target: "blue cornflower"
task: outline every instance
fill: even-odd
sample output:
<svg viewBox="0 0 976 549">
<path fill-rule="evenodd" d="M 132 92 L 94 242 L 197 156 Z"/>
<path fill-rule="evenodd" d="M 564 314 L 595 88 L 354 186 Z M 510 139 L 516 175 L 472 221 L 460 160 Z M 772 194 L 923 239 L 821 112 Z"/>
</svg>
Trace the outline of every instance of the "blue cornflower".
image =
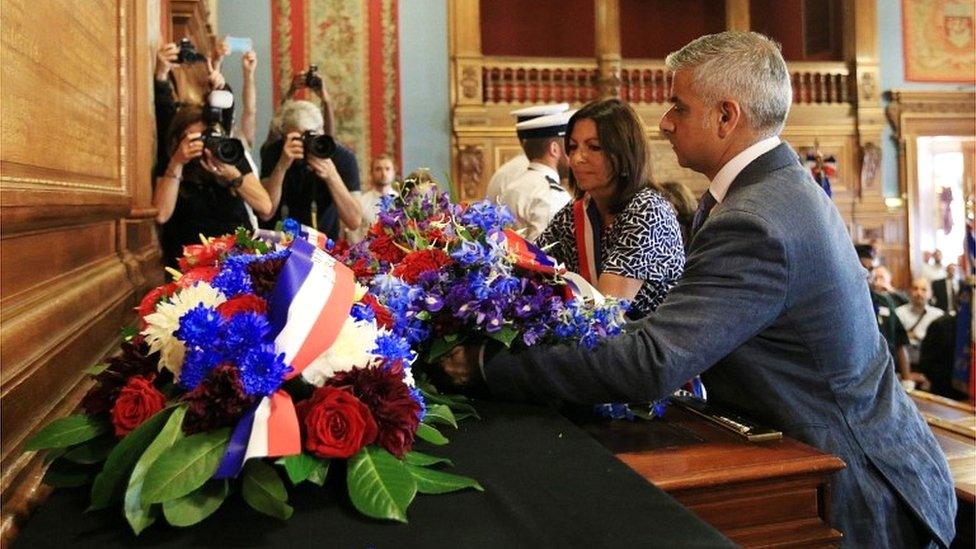
<svg viewBox="0 0 976 549">
<path fill-rule="evenodd" d="M 296 220 L 292 218 L 286 218 L 282 224 L 282 231 L 290 235 L 294 238 L 296 238 L 299 236 L 301 229 L 301 224 Z"/>
<path fill-rule="evenodd" d="M 612 419 L 621 419 L 634 420 L 636 417 L 634 413 L 627 404 L 619 403 L 606 403 L 602 404 L 594 405 L 594 411 L 600 416 Z"/>
<path fill-rule="evenodd" d="M 376 347 L 370 352 L 385 358 L 390 362 L 400 360 L 406 363 L 412 362 L 415 355 L 407 340 L 397 335 L 389 333 L 383 333 L 376 338 Z"/>
<path fill-rule="evenodd" d="M 220 344 L 220 349 L 228 359 L 237 362 L 253 347 L 264 344 L 270 330 L 266 316 L 252 312 L 242 312 L 234 315 L 230 320 L 226 322 L 221 333 Z"/>
<path fill-rule="evenodd" d="M 355 303 L 350 312 L 351 316 L 358 321 L 375 321 L 375 312 L 371 307 L 363 303 Z"/>
<path fill-rule="evenodd" d="M 218 336 L 223 323 L 221 316 L 211 307 L 201 304 L 186 312 L 180 319 L 178 329 L 173 333 L 177 338 L 185 343 L 187 347 L 205 347 L 211 345 Z"/>
<path fill-rule="evenodd" d="M 423 421 L 426 415 L 427 411 L 426 403 L 421 391 L 416 387 L 409 387 L 409 392 L 412 398 L 416 401 L 419 406 L 419 409 L 417 413 L 417 417 L 418 421 Z"/>
<path fill-rule="evenodd" d="M 197 348 L 188 349 L 186 353 L 179 378 L 179 384 L 187 390 L 193 390 L 205 379 L 210 372 L 221 360 L 220 354 L 210 348 Z"/>
<path fill-rule="evenodd" d="M 239 255 L 227 258 L 221 270 L 211 283 L 211 285 L 219 290 L 229 298 L 246 293 L 253 293 L 253 288 L 250 275 L 248 271 L 248 265 L 253 262 L 256 256 L 250 255 Z"/>
<path fill-rule="evenodd" d="M 242 384 L 247 394 L 259 396 L 267 396 L 274 392 L 282 383 L 286 374 L 293 369 L 284 363 L 284 353 L 275 355 L 273 344 L 263 344 L 249 350 L 238 364 Z"/>
</svg>

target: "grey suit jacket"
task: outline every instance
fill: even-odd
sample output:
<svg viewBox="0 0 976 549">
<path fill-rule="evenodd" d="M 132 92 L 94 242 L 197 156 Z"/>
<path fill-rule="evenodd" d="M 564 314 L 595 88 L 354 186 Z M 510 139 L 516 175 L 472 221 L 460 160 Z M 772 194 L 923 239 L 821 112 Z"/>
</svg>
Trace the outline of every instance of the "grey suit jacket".
<svg viewBox="0 0 976 549">
<path fill-rule="evenodd" d="M 785 142 L 748 165 L 734 181 L 724 201 L 715 207 L 691 243 L 684 274 L 657 311 L 634 325 L 629 333 L 605 342 L 589 353 L 575 346 L 536 347 L 515 355 L 502 351 L 485 364 L 485 379 L 493 395 L 507 399 L 560 400 L 581 403 L 655 400 L 671 393 L 690 377 L 702 373 L 710 399 L 783 431 L 786 435 L 843 458 L 848 467 L 832 478 L 831 519 L 845 534 L 845 545 L 902 546 L 915 525 L 925 525 L 920 531 L 947 546 L 953 537 L 956 502 L 945 456 L 896 377 L 892 359 L 876 325 L 866 279 L 838 210 L 801 165 Z"/>
</svg>

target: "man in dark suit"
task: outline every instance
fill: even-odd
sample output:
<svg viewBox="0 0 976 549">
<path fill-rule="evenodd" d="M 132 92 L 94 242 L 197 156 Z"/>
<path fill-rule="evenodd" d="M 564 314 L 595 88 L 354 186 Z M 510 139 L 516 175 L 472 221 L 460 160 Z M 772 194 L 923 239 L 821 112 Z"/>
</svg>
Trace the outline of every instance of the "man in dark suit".
<svg viewBox="0 0 976 549">
<path fill-rule="evenodd" d="M 712 181 L 696 216 L 684 275 L 658 309 L 621 336 L 606 341 L 590 352 L 575 345 L 540 346 L 515 354 L 489 349 L 481 365 L 474 350 L 452 353 L 440 366 L 456 385 L 483 383 L 494 397 L 521 400 L 560 400 L 581 403 L 654 400 L 670 394 L 688 379 L 702 372 L 710 400 L 782 430 L 787 435 L 840 457 L 848 466 L 831 478 L 831 522 L 844 533 L 844 545 L 860 547 L 947 546 L 953 538 L 956 501 L 946 460 L 930 431 L 900 385 L 887 346 L 876 325 L 866 278 L 836 207 L 801 166 L 793 150 L 779 139 L 792 99 L 790 77 L 777 44 L 759 34 L 731 31 L 699 38 L 668 57 L 666 64 L 675 73 L 670 108 L 659 124 L 682 165 L 705 175 Z"/>
<path fill-rule="evenodd" d="M 935 306 L 947 313 L 957 310 L 957 296 L 959 289 L 959 280 L 957 277 L 957 266 L 954 264 L 948 264 L 945 271 L 946 275 L 943 279 L 936 280 L 932 282 L 932 293 Z"/>
</svg>

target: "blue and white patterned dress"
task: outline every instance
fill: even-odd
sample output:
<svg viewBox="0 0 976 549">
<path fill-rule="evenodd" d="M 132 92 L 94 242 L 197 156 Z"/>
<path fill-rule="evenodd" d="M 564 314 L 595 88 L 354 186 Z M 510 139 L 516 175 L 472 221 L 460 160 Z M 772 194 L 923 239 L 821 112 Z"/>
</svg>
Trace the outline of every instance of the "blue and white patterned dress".
<svg viewBox="0 0 976 549">
<path fill-rule="evenodd" d="M 601 236 L 598 256 L 596 260 L 598 273 L 609 273 L 645 281 L 633 300 L 629 316 L 634 319 L 640 318 L 655 310 L 682 273 L 685 259 L 680 227 L 673 209 L 668 201 L 659 193 L 647 187 L 638 192 L 610 226 L 599 230 Z M 574 229 L 573 203 L 570 203 L 558 212 L 536 243 L 553 258 L 565 264 L 568 269 L 578 273 L 580 268 Z"/>
</svg>

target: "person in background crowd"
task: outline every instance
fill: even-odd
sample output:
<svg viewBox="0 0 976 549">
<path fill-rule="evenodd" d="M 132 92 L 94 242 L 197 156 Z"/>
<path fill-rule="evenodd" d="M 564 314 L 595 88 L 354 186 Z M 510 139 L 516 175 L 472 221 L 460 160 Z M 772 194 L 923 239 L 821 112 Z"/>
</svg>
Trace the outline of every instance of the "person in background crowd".
<svg viewBox="0 0 976 549">
<path fill-rule="evenodd" d="M 660 186 L 660 191 L 670 203 L 676 214 L 681 231 L 685 250 L 687 252 L 690 239 L 690 232 L 695 212 L 697 208 L 697 201 L 691 190 L 685 184 L 675 181 L 662 182 Z"/>
<path fill-rule="evenodd" d="M 354 153 L 337 141 L 332 158 L 319 158 L 311 154 L 306 155 L 303 143 L 305 131 L 315 135 L 322 134 L 324 121 L 320 109 L 309 101 L 289 100 L 281 106 L 279 116 L 283 138 L 267 142 L 261 147 L 262 167 L 262 182 L 269 195 L 276 210 L 275 221 L 289 217 L 319 230 L 335 240 L 339 238 L 341 221 L 347 229 L 356 230 L 362 223 L 362 210 L 359 200 L 359 169 Z"/>
<path fill-rule="evenodd" d="M 201 133 L 205 128 L 202 107 L 187 105 L 180 108 L 172 120 L 166 150 L 167 160 L 163 167 L 158 167 L 152 203 L 157 210 L 156 222 L 162 225 L 161 236 L 164 259 L 167 265 L 174 267 L 184 245 L 199 243 L 199 236 L 220 236 L 234 232 L 240 226 L 250 226 L 247 205 L 262 219 L 270 219 L 273 212 L 271 200 L 247 162 L 243 162 L 240 166 L 225 164 L 216 160 L 200 139 Z"/>
<path fill-rule="evenodd" d="M 257 99 L 256 84 L 254 75 L 257 65 L 257 57 L 255 51 L 248 51 L 243 53 L 241 62 L 242 66 L 242 113 L 237 135 L 244 141 L 246 148 L 250 150 L 255 145 L 257 112 Z"/>
<path fill-rule="evenodd" d="M 523 152 L 511 158 L 498 168 L 492 176 L 486 189 L 485 198 L 494 202 L 499 197 L 502 184 L 521 175 L 528 168 L 529 162 L 528 156 Z M 538 117 L 561 113 L 569 110 L 569 103 L 561 103 L 550 105 L 539 105 L 511 111 L 510 115 L 516 118 L 516 124 Z"/>
<path fill-rule="evenodd" d="M 857 244 L 855 250 L 862 266 L 867 270 L 867 278 L 871 300 L 878 328 L 884 339 L 893 358 L 899 376 L 913 387 L 923 381 L 922 376 L 912 374 L 910 364 L 908 349 L 909 342 L 907 333 L 896 314 L 897 305 L 889 296 L 875 291 L 873 281 L 874 271 L 877 267 L 877 262 L 875 248 L 867 244 Z"/>
<path fill-rule="evenodd" d="M 396 175 L 393 156 L 388 154 L 383 154 L 373 159 L 370 171 L 370 188 L 360 196 L 360 202 L 363 214 L 362 222 L 359 228 L 355 230 L 346 230 L 347 238 L 351 244 L 360 242 L 378 218 L 380 204 L 382 197 L 396 195 L 393 184 Z"/>
<path fill-rule="evenodd" d="M 957 501 L 948 464 L 931 431 L 898 382 L 887 346 L 876 330 L 868 289 L 844 222 L 835 205 L 813 181 L 790 145 L 778 139 L 793 99 L 790 73 L 776 43 L 757 32 L 728 31 L 699 38 L 667 57 L 665 64 L 673 75 L 669 108 L 659 126 L 673 147 L 680 165 L 702 173 L 712 181 L 696 215 L 685 273 L 657 310 L 622 334 L 588 350 L 574 344 L 540 345 L 515 352 L 496 347 L 454 349 L 439 364 L 457 388 L 482 384 L 496 398 L 584 403 L 649 401 L 667 395 L 690 377 L 702 372 L 710 401 L 782 430 L 784 434 L 839 457 L 848 465 L 831 476 L 830 524 L 842 532 L 845 547 L 926 547 L 935 542 L 947 548 L 954 536 Z"/>
<path fill-rule="evenodd" d="M 908 350 L 910 363 L 913 371 L 918 371 L 919 355 L 919 347 L 926 334 L 926 330 L 932 322 L 945 314 L 942 310 L 928 304 L 931 297 L 931 286 L 927 279 L 919 277 L 913 280 L 910 290 L 910 303 L 897 307 L 895 311 L 899 320 L 906 331 L 909 343 Z"/>
<path fill-rule="evenodd" d="M 931 381 L 930 391 L 935 394 L 957 400 L 968 400 L 968 394 L 955 388 L 952 382 L 956 356 L 956 340 L 958 335 L 959 323 L 957 313 L 953 311 L 938 318 L 929 325 L 925 336 L 920 345 L 918 369 Z M 959 302 L 965 302 L 969 300 L 971 294 L 969 289 L 964 284 L 957 296 Z"/>
<path fill-rule="evenodd" d="M 892 276 L 890 271 L 883 265 L 874 267 L 873 276 L 871 280 L 872 290 L 880 294 L 885 295 L 891 299 L 897 307 L 905 304 L 909 302 L 908 296 L 903 292 L 895 288 L 892 284 Z"/>
<path fill-rule="evenodd" d="M 931 255 L 931 262 L 925 262 L 922 267 L 922 271 L 921 276 L 928 279 L 931 283 L 932 282 L 946 277 L 945 267 L 942 263 L 943 256 L 941 250 L 935 249 Z"/>
<path fill-rule="evenodd" d="M 958 268 L 956 264 L 950 262 L 945 269 L 945 277 L 932 282 L 932 290 L 934 305 L 945 312 L 949 312 L 957 310 L 958 295 L 960 287 L 960 279 L 958 275 Z"/>
<path fill-rule="evenodd" d="M 522 147 L 530 161 L 528 168 L 520 175 L 500 185 L 498 201 L 508 207 L 514 217 L 516 230 L 520 230 L 527 241 L 534 242 L 549 224 L 555 214 L 570 201 L 570 196 L 562 186 L 561 181 L 568 171 L 567 159 L 564 148 L 566 126 L 574 110 L 561 113 L 534 118 L 516 125 Z"/>
<path fill-rule="evenodd" d="M 616 98 L 588 103 L 568 120 L 565 145 L 570 164 L 569 183 L 575 199 L 558 212 L 537 241 L 537 245 L 570 270 L 580 274 L 603 294 L 631 300 L 630 318 L 641 318 L 656 308 L 682 273 L 685 258 L 680 229 L 673 209 L 649 179 L 648 150 L 643 123 L 630 105 Z"/>
</svg>

